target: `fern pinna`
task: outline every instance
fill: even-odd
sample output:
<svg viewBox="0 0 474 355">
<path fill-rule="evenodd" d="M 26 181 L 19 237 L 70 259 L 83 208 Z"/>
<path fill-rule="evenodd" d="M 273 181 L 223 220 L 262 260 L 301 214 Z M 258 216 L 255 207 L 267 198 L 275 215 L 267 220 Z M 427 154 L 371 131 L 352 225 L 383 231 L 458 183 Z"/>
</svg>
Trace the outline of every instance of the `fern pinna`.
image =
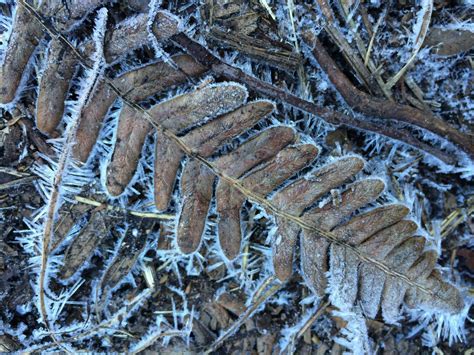
<svg viewBox="0 0 474 355">
<path fill-rule="evenodd" d="M 266 264 L 281 289 L 297 271 L 318 304 L 326 297 L 341 313 L 352 317 L 348 325 L 381 316 L 386 324 L 398 324 L 405 307 L 448 318 L 465 316 L 466 308 L 460 289 L 444 280 L 436 264 L 438 255 L 425 240 L 424 233 L 410 217 L 410 209 L 387 193 L 384 178 L 364 175 L 365 160 L 357 154 L 345 154 L 338 157 L 319 157 L 321 150 L 314 141 L 295 128 L 282 123 L 274 117 L 275 103 L 264 99 L 249 100 L 246 86 L 232 82 L 189 84 L 204 76 L 208 69 L 188 54 L 178 54 L 127 70 L 111 79 L 104 72 L 105 63 L 112 65 L 120 59 L 122 46 L 130 51 L 148 42 L 153 33 L 155 50 L 160 51 L 159 44 L 178 32 L 179 26 L 175 16 L 150 6 L 149 13 L 136 15 L 130 31 L 130 19 L 118 24 L 104 35 L 105 10 L 100 13 L 94 39 L 84 41 L 76 50 L 64 48 L 68 41 L 63 35 L 50 42 L 40 82 L 36 111 L 37 126 L 44 133 L 53 136 L 63 134 L 65 138 L 56 140 L 59 160 L 44 156 L 49 165 L 38 166 L 37 172 L 47 180 L 54 176 L 52 185 L 38 184 L 50 206 L 46 217 L 39 213 L 29 224 L 32 233 L 20 240 L 36 258 L 42 258 L 37 296 L 46 331 L 40 338 L 50 335 L 54 343 L 35 345 L 39 349 L 71 348 L 87 337 L 119 332 L 122 319 L 127 319 L 140 307 L 157 284 L 146 264 L 148 250 L 159 250 L 160 241 L 151 238 L 159 221 L 161 237 L 170 232 L 174 243 L 164 249 L 164 266 L 187 263 L 186 272 L 195 272 L 195 261 L 205 254 L 211 226 L 218 239 L 213 251 L 226 266 L 233 268 L 242 262 L 248 243 L 245 226 L 250 218 L 243 209 L 250 201 L 273 228 L 267 231 L 271 253 Z M 131 351 L 140 351 L 159 339 L 166 343 L 174 336 L 189 340 L 192 333 L 194 310 L 189 309 L 184 292 L 172 289 L 181 300 L 183 310 L 178 311 L 172 299 L 173 323 L 159 315 L 155 326 L 131 347 Z M 89 280 L 88 291 L 94 301 L 96 321 L 89 323 L 88 305 L 79 318 L 84 319 L 80 326 L 57 327 L 63 307 L 82 286 L 81 275 L 89 270 L 95 254 L 103 255 L 105 271 Z M 2 78 L 13 76 L 8 87 L 2 90 L 2 102 L 12 101 L 34 44 L 25 49 L 9 49 L 2 70 Z M 122 282 L 138 268 L 143 269 L 148 286 L 145 292 L 132 296 L 124 306 L 111 315 L 107 304 Z M 75 103 L 60 107 L 48 103 L 49 97 L 57 95 L 63 104 L 78 64 L 86 66 L 86 79 Z M 260 295 L 268 285 L 263 281 L 259 287 L 251 286 L 254 298 L 244 314 L 251 315 L 266 299 Z M 96 205 L 86 206 L 78 203 L 78 185 L 82 192 L 100 201 Z M 21 22 L 36 11 L 24 4 L 18 9 L 16 21 Z M 217 339 L 210 349 L 214 349 L 243 322 L 244 316 Z M 74 285 L 63 295 L 52 294 L 50 282 L 60 285 Z M 358 326 L 363 339 L 357 351 L 369 349 L 365 326 Z M 17 64 L 15 50 L 27 52 L 19 70 L 10 69 Z M 39 38 L 44 28 L 28 25 L 29 31 Z M 136 184 L 144 190 L 145 199 L 137 201 Z M 98 187 L 95 171 L 101 169 L 102 190 Z M 110 233 L 119 238 L 112 245 L 105 240 Z M 74 116 L 62 130 L 60 119 Z M 125 219 L 114 228 L 109 229 L 116 219 Z M 57 334 L 64 331 L 71 333 L 63 338 Z M 130 41 L 121 42 L 126 33 Z M 104 244 L 112 252 L 103 252 Z"/>
</svg>

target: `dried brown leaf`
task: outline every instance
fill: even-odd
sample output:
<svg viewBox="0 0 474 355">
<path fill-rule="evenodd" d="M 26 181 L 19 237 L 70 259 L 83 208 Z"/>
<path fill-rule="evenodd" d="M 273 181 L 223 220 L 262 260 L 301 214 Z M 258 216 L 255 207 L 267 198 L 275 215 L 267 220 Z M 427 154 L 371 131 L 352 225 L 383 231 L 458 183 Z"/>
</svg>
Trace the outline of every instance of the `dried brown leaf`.
<svg viewBox="0 0 474 355">
<path fill-rule="evenodd" d="M 69 245 L 64 254 L 63 266 L 61 268 L 59 275 L 62 279 L 67 279 L 73 275 L 91 255 L 100 243 L 104 237 L 108 234 L 105 222 L 105 214 L 102 212 L 93 212 L 87 224 L 74 239 L 72 243 Z"/>
</svg>

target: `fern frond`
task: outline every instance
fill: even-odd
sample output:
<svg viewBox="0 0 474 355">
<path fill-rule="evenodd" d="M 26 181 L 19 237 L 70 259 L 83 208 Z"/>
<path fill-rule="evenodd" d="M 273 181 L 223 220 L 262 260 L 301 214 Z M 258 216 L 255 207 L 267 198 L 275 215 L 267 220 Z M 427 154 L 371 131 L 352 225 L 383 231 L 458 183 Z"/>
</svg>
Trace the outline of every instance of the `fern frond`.
<svg viewBox="0 0 474 355">
<path fill-rule="evenodd" d="M 40 338 L 50 335 L 58 346 L 94 335 L 113 334 L 124 321 L 114 316 L 101 320 L 109 312 L 108 303 L 125 282 L 137 287 L 136 271 L 146 252 L 158 248 L 152 232 L 154 221 L 143 214 L 139 219 L 120 212 L 114 216 L 127 217 L 126 223 L 111 223 L 113 214 L 101 204 L 97 209 L 74 210 L 81 218 L 69 216 L 65 203 L 74 203 L 72 195 L 91 182 L 90 168 L 99 160 L 105 203 L 124 208 L 130 204 L 143 211 L 169 211 L 176 218 L 160 225 L 161 242 L 168 231 L 173 241 L 167 250 L 158 250 L 156 259 L 165 261 L 158 269 L 176 273 L 176 284 L 183 286 L 183 269 L 188 275 L 197 275 L 205 269 L 205 258 L 210 255 L 218 260 L 214 267 L 226 266 L 227 270 L 218 280 L 238 279 L 248 297 L 247 306 L 240 318 L 221 334 L 210 350 L 215 349 L 268 301 L 281 305 L 287 304 L 293 293 L 280 293 L 280 297 L 271 299 L 297 271 L 313 294 L 311 300 L 317 302 L 326 297 L 348 323 L 339 342 L 356 351 L 370 352 L 365 319 L 381 315 L 386 323 L 395 324 L 401 319 L 403 307 L 437 313 L 441 332 L 461 321 L 466 309 L 460 290 L 443 279 L 436 265 L 438 255 L 428 247 L 418 225 L 410 217 L 420 220 L 421 210 L 407 192 L 402 203 L 385 190 L 385 180 L 374 167 L 372 177 L 364 176 L 365 160 L 340 148 L 338 159 L 317 158 L 322 149 L 292 126 L 269 116 L 276 109 L 273 102 L 261 100 L 248 102 L 248 88 L 232 82 L 206 83 L 190 89 L 186 82 L 205 73 L 207 69 L 188 55 L 176 55 L 169 58 L 157 42 L 168 38 L 178 31 L 178 19 L 158 10 L 158 2 L 152 1 L 148 15 L 139 15 L 114 28 L 106 46 L 102 48 L 106 10 L 100 10 L 93 40 L 76 50 L 65 36 L 59 33 L 50 46 L 37 105 L 39 129 L 48 134 L 57 129 L 58 116 L 47 122 L 40 119 L 65 108 L 48 107 L 44 93 L 67 92 L 77 63 L 87 68 L 75 101 L 66 103 L 65 128 L 63 137 L 50 141 L 58 158 L 45 157 L 46 165 L 36 167 L 43 179 L 37 186 L 47 205 L 26 222 L 33 232 L 20 240 L 33 255 L 32 262 L 40 265 L 38 283 L 39 310 L 47 329 L 38 333 Z M 78 278 L 112 224 L 120 235 L 99 278 L 91 287 L 96 296 L 96 325 L 84 314 L 86 330 L 82 333 L 71 325 L 71 335 L 60 339 L 54 326 L 69 299 L 83 283 Z M 159 40 L 152 39 L 156 56 L 163 59 L 127 71 L 112 79 L 103 75 L 108 49 L 111 63 L 119 58 L 118 37 L 131 24 L 145 29 L 147 41 L 152 31 Z M 183 310 L 179 312 L 172 298 L 169 318 L 159 315 L 147 335 L 132 347 L 132 352 L 142 350 L 160 338 L 165 346 L 172 336 L 180 336 L 188 343 L 194 314 L 182 290 L 172 289 L 182 298 Z M 250 245 L 251 228 L 247 229 L 245 215 L 249 211 L 269 220 L 268 245 Z M 71 288 L 57 296 L 47 288 L 52 274 Z M 82 55 L 90 50 L 90 43 L 96 48 L 89 63 Z M 64 77 L 55 88 L 50 75 L 58 73 Z M 123 315 L 126 319 L 142 303 L 138 301 Z M 74 10 L 83 15 L 91 8 L 78 5 Z M 69 28 L 67 19 L 58 17 L 60 28 Z M 109 119 L 101 135 L 102 120 L 106 115 Z M 52 252 L 65 248 L 64 257 Z M 154 27 L 157 22 L 162 28 L 162 34 Z M 100 136 L 99 148 L 91 154 Z M 147 298 L 153 290 L 147 289 L 143 297 Z M 264 69 L 264 74 L 270 78 L 271 71 Z M 376 151 L 381 143 L 375 137 Z M 79 169 L 76 160 L 86 164 Z M 63 51 L 66 44 L 72 51 Z"/>
</svg>

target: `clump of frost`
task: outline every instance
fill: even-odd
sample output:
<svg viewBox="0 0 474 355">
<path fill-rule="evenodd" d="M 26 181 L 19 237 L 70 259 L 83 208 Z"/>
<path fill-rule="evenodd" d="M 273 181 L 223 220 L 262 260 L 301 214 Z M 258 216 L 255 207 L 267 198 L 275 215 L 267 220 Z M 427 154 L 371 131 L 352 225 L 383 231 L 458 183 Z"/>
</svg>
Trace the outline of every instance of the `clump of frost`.
<svg viewBox="0 0 474 355">
<path fill-rule="evenodd" d="M 408 337 L 412 337 L 423 331 L 422 338 L 425 343 L 424 345 L 434 347 L 442 339 L 447 339 L 450 345 L 455 342 L 466 342 L 466 332 L 465 323 L 468 318 L 469 311 L 474 300 L 468 298 L 462 311 L 457 314 L 449 314 L 442 312 L 426 309 L 422 309 L 408 310 L 409 319 L 418 323 L 410 332 Z"/>
<path fill-rule="evenodd" d="M 169 286 L 170 290 L 176 293 L 181 300 L 182 304 L 182 309 L 177 309 L 174 298 L 171 299 L 172 308 L 171 311 L 173 320 L 171 324 L 163 315 L 163 311 L 156 311 L 157 316 L 155 320 L 155 324 L 150 327 L 145 335 L 128 350 L 132 353 L 136 353 L 145 349 L 156 342 L 161 340 L 163 346 L 167 346 L 172 337 L 181 337 L 189 346 L 190 337 L 192 329 L 192 324 L 194 317 L 194 309 L 189 307 L 186 295 L 182 290 Z"/>
<path fill-rule="evenodd" d="M 431 224 L 432 226 L 433 232 L 432 234 L 426 233 L 425 235 L 428 239 L 430 242 L 426 249 L 431 249 L 435 251 L 439 255 L 443 254 L 442 253 L 441 244 L 442 243 L 441 226 L 442 220 L 433 220 Z"/>
<path fill-rule="evenodd" d="M 346 326 L 341 331 L 341 336 L 336 337 L 334 341 L 350 350 L 354 354 L 372 354 L 372 346 L 368 335 L 368 331 L 365 320 L 360 309 L 357 307 L 352 311 L 347 311 L 343 312 L 334 310 L 333 315 L 341 318 L 347 322 Z"/>
<path fill-rule="evenodd" d="M 1 4 L 5 4 L 8 6 L 11 13 L 11 17 L 4 14 L 0 14 L 0 64 L 3 64 L 5 53 L 8 43 L 8 39 L 10 38 L 13 28 L 13 20 L 15 17 L 16 10 L 16 6 L 10 4 L 6 1 L 0 1 Z"/>
</svg>

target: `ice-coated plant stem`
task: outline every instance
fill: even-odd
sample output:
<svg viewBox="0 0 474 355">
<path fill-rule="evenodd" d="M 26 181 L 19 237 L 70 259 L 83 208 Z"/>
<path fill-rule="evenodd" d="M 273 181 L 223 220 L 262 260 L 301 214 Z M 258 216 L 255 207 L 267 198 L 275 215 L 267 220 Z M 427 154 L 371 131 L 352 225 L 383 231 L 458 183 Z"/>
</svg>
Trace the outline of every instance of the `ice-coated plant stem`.
<svg viewBox="0 0 474 355">
<path fill-rule="evenodd" d="M 51 250 L 50 245 L 53 238 L 55 222 L 57 214 L 64 192 L 63 186 L 69 171 L 73 166 L 71 159 L 72 148 L 75 142 L 77 129 L 82 110 L 94 87 L 95 82 L 100 75 L 103 65 L 103 40 L 107 15 L 107 10 L 104 8 L 99 11 L 94 32 L 94 41 L 96 45 L 96 51 L 93 56 L 93 69 L 87 70 L 85 79 L 83 81 L 79 97 L 72 110 L 73 114 L 66 129 L 57 164 L 54 164 L 55 170 L 50 181 L 51 188 L 46 208 L 46 213 L 43 225 L 42 236 L 41 264 L 39 273 L 38 284 L 38 291 L 39 305 L 41 317 L 48 330 L 51 331 L 50 320 L 48 316 L 48 307 L 46 303 L 45 291 L 49 264 L 49 257 Z M 55 340 L 54 334 L 50 336 Z"/>
</svg>

